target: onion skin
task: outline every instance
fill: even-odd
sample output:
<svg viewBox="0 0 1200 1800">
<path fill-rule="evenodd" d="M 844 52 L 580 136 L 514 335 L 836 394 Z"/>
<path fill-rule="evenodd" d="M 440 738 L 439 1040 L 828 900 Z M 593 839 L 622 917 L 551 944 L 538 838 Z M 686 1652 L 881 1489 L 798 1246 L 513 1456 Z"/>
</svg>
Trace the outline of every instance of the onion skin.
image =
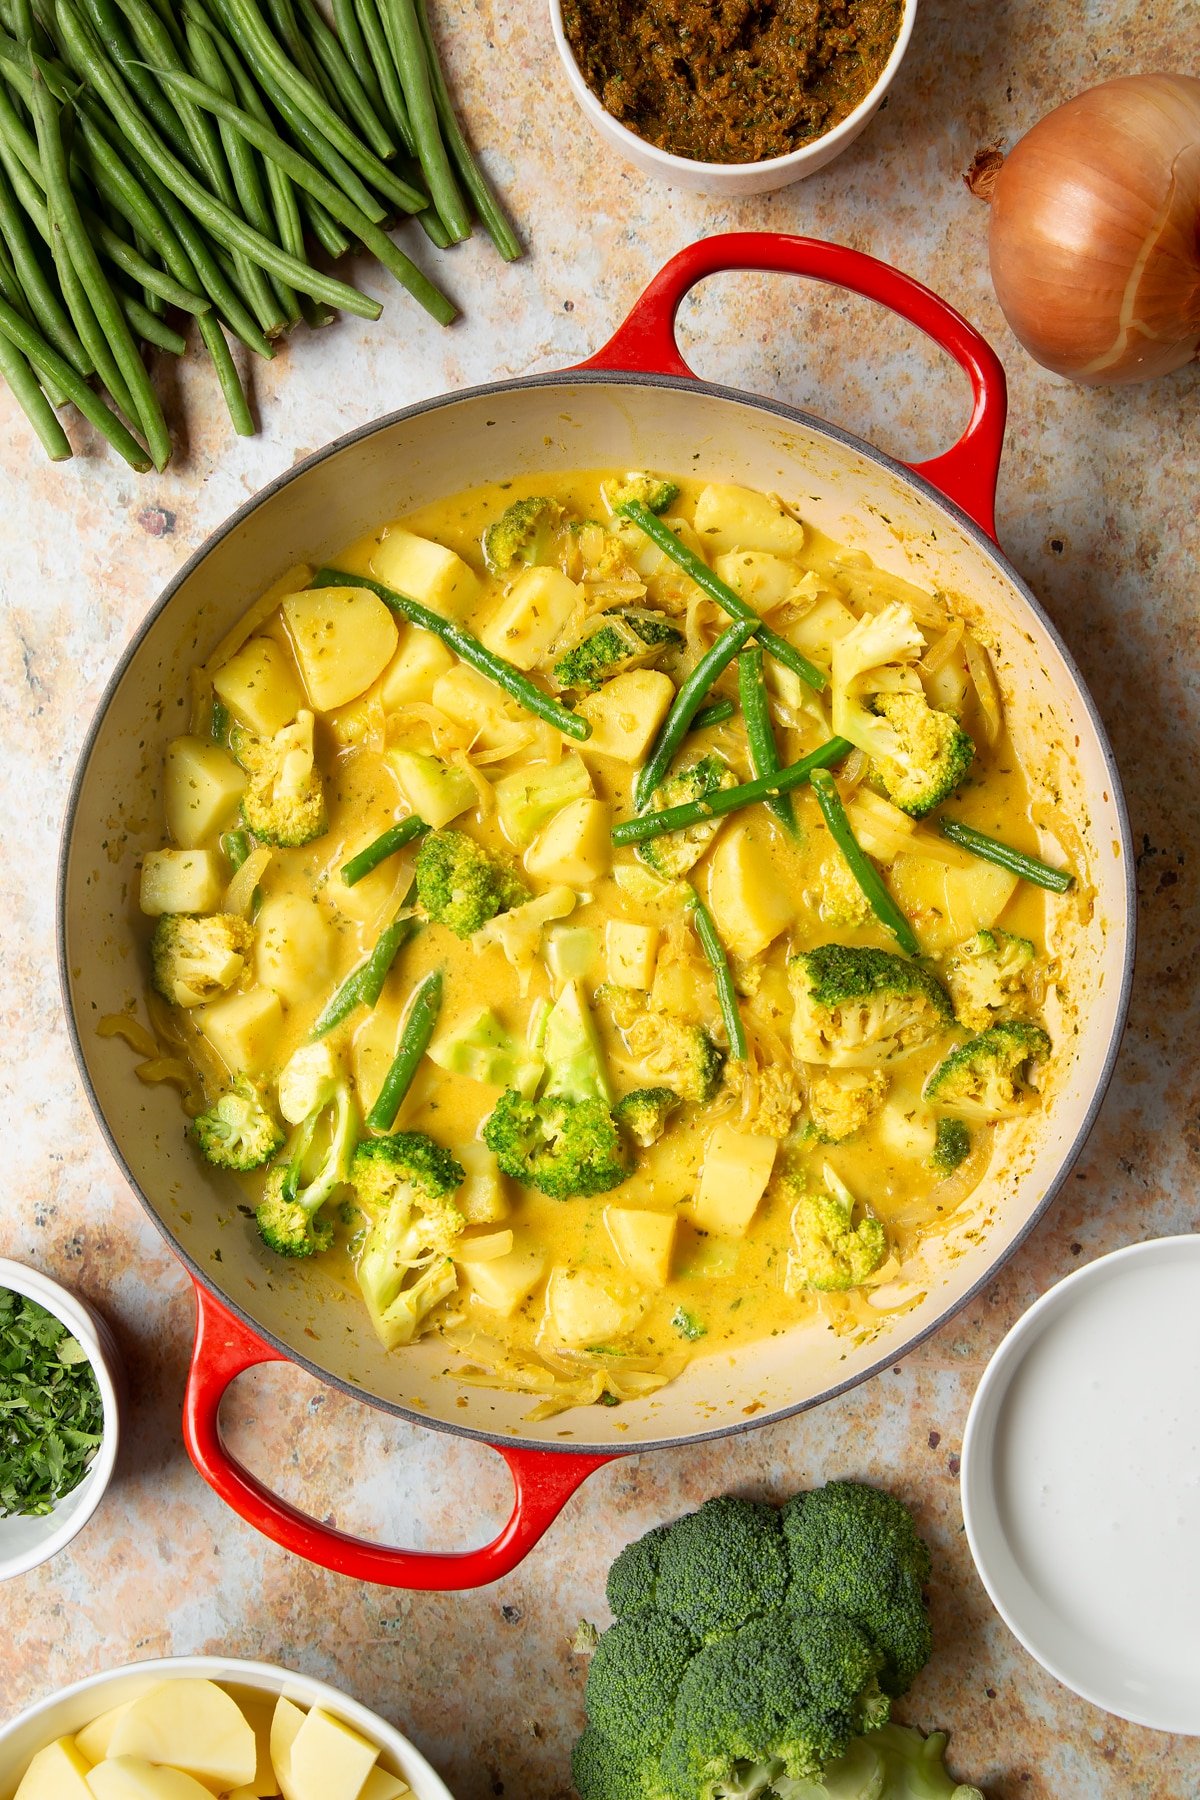
<svg viewBox="0 0 1200 1800">
<path fill-rule="evenodd" d="M 990 228 L 991 272 L 999 304 L 1019 341 L 1040 364 L 1085 386 L 1133 382 L 1166 375 L 1195 359 L 1200 348 L 1200 79 L 1152 73 L 1109 80 L 1059 107 L 1031 130 L 1009 154 L 994 186 Z"/>
</svg>

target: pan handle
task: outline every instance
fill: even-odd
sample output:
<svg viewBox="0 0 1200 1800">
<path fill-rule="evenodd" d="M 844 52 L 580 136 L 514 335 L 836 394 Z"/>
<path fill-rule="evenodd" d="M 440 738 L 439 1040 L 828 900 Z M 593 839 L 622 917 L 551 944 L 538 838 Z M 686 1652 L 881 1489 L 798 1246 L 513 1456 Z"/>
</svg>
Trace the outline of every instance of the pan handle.
<svg viewBox="0 0 1200 1800">
<path fill-rule="evenodd" d="M 864 253 L 848 247 L 799 236 L 756 232 L 715 235 L 684 249 L 659 271 L 610 341 L 580 369 L 648 372 L 695 378 L 677 346 L 675 320 L 682 301 L 697 282 L 720 272 L 751 269 L 789 273 L 838 285 L 884 305 L 926 333 L 958 362 L 972 383 L 973 407 L 967 427 L 953 448 L 930 460 L 906 465 L 958 505 L 994 540 L 994 503 L 1007 414 L 1006 378 L 999 358 L 979 332 L 949 304 L 913 278 Z"/>
<path fill-rule="evenodd" d="M 225 1392 L 237 1375 L 254 1366 L 288 1360 L 230 1313 L 199 1281 L 194 1281 L 197 1311 L 195 1340 L 184 1405 L 184 1438 L 190 1457 L 203 1479 L 240 1517 L 277 1544 L 312 1563 L 358 1580 L 416 1590 L 462 1590 L 490 1584 L 513 1570 L 533 1548 L 583 1481 L 612 1457 L 536 1450 L 505 1444 L 491 1446 L 508 1462 L 515 1489 L 514 1511 L 496 1540 L 477 1550 L 459 1553 L 423 1553 L 377 1545 L 329 1527 L 277 1497 L 229 1454 L 220 1432 L 219 1409 Z"/>
</svg>

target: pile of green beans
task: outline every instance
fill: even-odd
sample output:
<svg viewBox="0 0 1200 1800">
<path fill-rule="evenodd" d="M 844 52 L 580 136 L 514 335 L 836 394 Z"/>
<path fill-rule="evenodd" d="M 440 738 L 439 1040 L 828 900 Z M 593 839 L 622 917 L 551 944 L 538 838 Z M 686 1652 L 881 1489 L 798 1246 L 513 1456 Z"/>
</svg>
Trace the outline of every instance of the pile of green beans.
<svg viewBox="0 0 1200 1800">
<path fill-rule="evenodd" d="M 372 320 L 383 310 L 377 301 L 312 262 L 313 248 L 334 260 L 362 247 L 437 321 L 449 325 L 457 308 L 387 233 L 394 222 L 414 217 L 435 247 L 446 249 L 470 236 L 477 217 L 505 261 L 521 256 L 522 245 L 469 148 L 440 66 L 425 0 L 334 0 L 332 26 L 315 0 L 0 0 L 0 371 L 52 461 L 73 454 L 58 410 L 71 403 L 133 469 L 164 468 L 171 455 L 171 436 L 147 363 L 146 349 L 181 357 L 191 321 L 213 366 L 236 432 L 249 436 L 257 429 L 230 339 L 264 359 L 295 325 L 325 325 L 341 310 Z"/>
</svg>

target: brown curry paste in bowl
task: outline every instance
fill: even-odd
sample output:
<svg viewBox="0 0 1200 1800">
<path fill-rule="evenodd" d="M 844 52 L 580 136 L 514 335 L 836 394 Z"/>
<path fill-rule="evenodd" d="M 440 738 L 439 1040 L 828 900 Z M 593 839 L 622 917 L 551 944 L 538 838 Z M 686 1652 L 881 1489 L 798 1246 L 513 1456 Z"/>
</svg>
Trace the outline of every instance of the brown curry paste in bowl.
<svg viewBox="0 0 1200 1800">
<path fill-rule="evenodd" d="M 629 0 L 562 0 L 565 32 L 583 77 L 608 112 L 624 126 L 660 149 L 694 161 L 730 164 L 753 163 L 787 155 L 831 131 L 864 100 L 881 77 L 901 30 L 904 0 Z"/>
</svg>

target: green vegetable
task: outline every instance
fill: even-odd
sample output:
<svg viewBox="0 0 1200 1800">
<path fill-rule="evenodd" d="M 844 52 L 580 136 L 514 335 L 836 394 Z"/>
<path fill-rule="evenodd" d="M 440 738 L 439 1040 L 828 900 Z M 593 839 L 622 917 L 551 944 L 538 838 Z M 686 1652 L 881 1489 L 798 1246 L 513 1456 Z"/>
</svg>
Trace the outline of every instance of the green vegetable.
<svg viewBox="0 0 1200 1800">
<path fill-rule="evenodd" d="M 230 736 L 230 750 L 249 778 L 240 802 L 243 823 L 259 842 L 280 847 L 300 847 L 324 834 L 328 824 L 322 778 L 315 764 L 313 741 L 314 715 L 304 710 L 295 721 L 268 738 L 260 738 L 245 728 L 236 727 Z"/>
<path fill-rule="evenodd" d="M 671 1320 L 672 1327 L 684 1338 L 689 1341 L 697 1341 L 707 1335 L 707 1327 L 688 1310 L 681 1306 L 676 1311 Z"/>
<path fill-rule="evenodd" d="M 875 865 L 863 850 L 851 828 L 834 779 L 827 769 L 812 772 L 811 785 L 833 840 L 876 917 L 892 934 L 906 954 L 915 957 L 920 955 L 920 945 L 910 924 L 893 899 Z"/>
<path fill-rule="evenodd" d="M 1076 879 L 1070 871 L 1054 868 L 1027 854 L 975 830 L 960 821 L 943 818 L 938 821 L 940 832 L 951 842 L 984 860 L 1006 869 L 1032 884 L 1059 894 L 1067 892 Z"/>
<path fill-rule="evenodd" d="M 539 1051 L 518 1041 L 503 1025 L 491 1009 L 485 1008 L 469 1015 L 430 1046 L 431 1061 L 448 1072 L 501 1088 L 512 1087 L 527 1097 L 534 1093 L 544 1071 L 544 1061 Z"/>
<path fill-rule="evenodd" d="M 808 782 L 814 769 L 825 768 L 845 758 L 853 748 L 845 739 L 835 737 L 770 778 L 761 778 L 705 795 L 702 799 L 643 814 L 615 825 L 610 833 L 615 846 L 642 843 L 668 832 L 686 829 L 696 824 L 791 791 Z"/>
<path fill-rule="evenodd" d="M 893 953 L 867 947 L 830 943 L 792 956 L 787 967 L 794 1000 L 793 1047 L 800 1060 L 842 1068 L 873 1068 L 922 1045 L 954 1023 L 950 998 L 938 981 L 921 967 Z"/>
<path fill-rule="evenodd" d="M 942 1118 L 937 1121 L 935 1146 L 930 1158 L 930 1166 L 936 1174 L 944 1178 L 953 1173 L 970 1154 L 971 1142 L 969 1129 L 963 1120 L 952 1118 Z"/>
<path fill-rule="evenodd" d="M 956 948 L 946 967 L 945 976 L 959 1022 L 969 1030 L 979 1031 L 1003 1018 L 1026 1011 L 1030 1002 L 1029 984 L 1036 968 L 1036 953 L 1032 941 L 997 928 L 980 930 Z"/>
<path fill-rule="evenodd" d="M 925 1084 L 925 1098 L 967 1117 L 990 1121 L 1017 1113 L 1030 1095 L 1029 1064 L 1044 1062 L 1051 1054 L 1051 1041 L 1042 1027 L 1021 1019 L 996 1023 L 968 1042 L 957 1047 L 936 1067 Z"/>
<path fill-rule="evenodd" d="M 232 1088 L 191 1121 L 190 1131 L 205 1159 L 215 1166 L 239 1172 L 248 1172 L 270 1161 L 282 1146 L 285 1136 L 268 1108 L 261 1089 L 247 1078 L 239 1075 L 234 1080 Z"/>
<path fill-rule="evenodd" d="M 320 1014 L 309 1035 L 314 1040 L 325 1036 L 343 1022 L 360 1004 L 372 1008 L 377 1003 L 388 974 L 400 950 L 409 940 L 418 927 L 418 921 L 407 911 L 410 895 L 401 909 L 401 914 L 382 930 L 368 958 L 344 980 Z"/>
<path fill-rule="evenodd" d="M 503 259 L 509 262 L 517 261 L 524 252 L 510 220 L 475 158 L 455 113 L 447 84 L 438 59 L 425 0 L 416 0 L 416 12 L 427 59 L 434 101 L 447 146 L 481 222 Z"/>
<path fill-rule="evenodd" d="M 763 670 L 763 651 L 757 644 L 740 651 L 738 658 L 739 697 L 746 728 L 752 766 L 755 777 L 768 778 L 777 774 L 783 766 L 775 737 Z M 791 795 L 784 794 L 767 798 L 767 806 L 792 837 L 796 835 L 797 825 Z"/>
<path fill-rule="evenodd" d="M 333 1240 L 333 1224 L 320 1214 L 339 1186 L 347 1182 L 355 1137 L 355 1111 L 348 1084 L 336 1075 L 319 1093 L 313 1109 L 296 1130 L 281 1162 L 274 1165 L 268 1174 L 261 1201 L 255 1215 L 260 1235 L 269 1249 L 287 1258 L 306 1258 L 329 1249 Z M 327 1146 L 314 1171 L 307 1173 L 317 1129 L 330 1114 Z"/>
<path fill-rule="evenodd" d="M 693 716 L 690 729 L 694 732 L 723 723 L 733 717 L 735 710 L 732 700 L 723 698 L 703 708 Z"/>
<path fill-rule="evenodd" d="M 614 1109 L 618 1121 L 640 1147 L 647 1148 L 663 1137 L 670 1116 L 681 1104 L 680 1096 L 667 1086 L 640 1088 L 623 1096 Z"/>
<path fill-rule="evenodd" d="M 450 1255 L 467 1222 L 452 1198 L 465 1179 L 465 1171 L 452 1155 L 423 1133 L 402 1132 L 359 1144 L 350 1166 L 350 1180 L 370 1226 L 357 1260 L 357 1278 L 378 1336 L 388 1350 L 413 1341 L 433 1308 L 457 1288 L 457 1278 Z"/>
<path fill-rule="evenodd" d="M 678 1019 L 665 1010 L 654 1006 L 642 991 L 605 983 L 597 992 L 597 999 L 609 1011 L 633 1055 L 682 1100 L 703 1106 L 714 1097 L 720 1085 L 727 1055 L 702 1028 Z"/>
<path fill-rule="evenodd" d="M 741 619 L 729 627 L 700 659 L 678 690 L 649 756 L 635 779 L 633 793 L 634 804 L 640 810 L 644 809 L 659 786 L 690 728 L 693 719 L 716 680 L 741 649 L 755 628 L 751 621 Z"/>
<path fill-rule="evenodd" d="M 592 693 L 605 681 L 626 670 L 649 665 L 668 651 L 681 648 L 685 641 L 682 634 L 660 614 L 648 609 L 622 608 L 597 615 L 588 633 L 559 658 L 554 666 L 554 678 L 560 687 Z"/>
<path fill-rule="evenodd" d="M 534 496 L 513 502 L 500 517 L 488 526 L 483 537 L 483 554 L 488 570 L 499 578 L 506 578 L 516 567 L 548 564 L 554 560 L 564 516 L 560 503 L 546 496 Z"/>
<path fill-rule="evenodd" d="M 605 498 L 612 512 L 616 513 L 632 502 L 640 502 L 653 514 L 663 514 L 673 503 L 680 493 L 678 485 L 669 479 L 652 473 L 635 471 L 627 474 L 605 491 Z"/>
<path fill-rule="evenodd" d="M 710 751 L 685 765 L 659 786 L 652 800 L 652 816 L 665 812 L 674 812 L 685 806 L 705 802 L 716 793 L 736 788 L 736 777 L 722 756 Z M 664 880 L 677 880 L 688 872 L 703 856 L 719 829 L 719 820 L 703 816 L 687 828 L 662 835 L 637 846 L 638 858 Z"/>
<path fill-rule="evenodd" d="M 733 1497 L 719 1499 L 626 1547 L 611 1568 L 607 1593 L 617 1621 L 601 1638 L 589 1667 L 585 1698 L 589 1724 L 574 1753 L 573 1774 L 581 1800 L 819 1800 L 825 1789 L 813 1786 L 840 1756 L 866 1757 L 856 1746 L 886 1726 L 892 1697 L 904 1692 L 930 1653 L 929 1628 L 922 1597 L 930 1560 L 906 1509 L 889 1495 L 849 1481 L 795 1496 L 783 1509 Z M 878 1756 L 901 1756 L 901 1745 L 881 1740 Z"/>
<path fill-rule="evenodd" d="M 27 1297 L 0 1288 L 0 1516 L 45 1516 L 84 1479 L 103 1436 L 103 1401 L 86 1350 L 57 1317 Z"/>
<path fill-rule="evenodd" d="M 461 938 L 467 938 L 489 920 L 530 898 L 529 890 L 509 863 L 488 852 L 466 833 L 448 828 L 429 834 L 422 843 L 415 869 L 416 892 L 420 904 L 432 922 L 443 924 Z"/>
<path fill-rule="evenodd" d="M 729 1045 L 729 1054 L 735 1061 L 746 1061 L 747 1043 L 728 957 L 709 909 L 688 883 L 688 896 L 685 903 L 692 915 L 698 938 L 715 975 L 719 1003 Z"/>
<path fill-rule="evenodd" d="M 789 669 L 817 692 L 826 686 L 826 676 L 786 640 L 767 627 L 753 608 L 711 570 L 702 558 L 683 546 L 672 530 L 639 501 L 630 501 L 618 507 L 617 511 L 630 519 L 711 598 L 732 618 L 753 623 L 756 640 L 782 665 Z"/>
<path fill-rule="evenodd" d="M 429 827 L 418 817 L 410 816 L 387 830 L 342 866 L 341 875 L 344 885 L 351 888 L 388 858 L 428 831 Z"/>
<path fill-rule="evenodd" d="M 859 1206 L 853 1194 L 827 1164 L 823 1171 L 824 1188 L 816 1189 L 798 1175 L 785 1180 L 784 1189 L 795 1202 L 791 1222 L 795 1248 L 789 1260 L 789 1275 L 794 1285 L 818 1292 L 845 1292 L 861 1285 L 886 1262 L 890 1247 L 883 1223 L 869 1211 Z"/>
<path fill-rule="evenodd" d="M 403 91 L 420 164 L 431 198 L 453 244 L 470 236 L 471 221 L 440 133 L 426 49 L 413 0 L 380 0 L 381 15 Z"/>
<path fill-rule="evenodd" d="M 553 725 L 569 737 L 583 742 L 593 734 L 589 722 L 546 694 L 522 671 L 489 650 L 467 630 L 406 596 L 368 578 L 327 567 L 318 571 L 312 587 L 353 585 L 370 589 L 392 609 L 411 623 L 436 635 L 462 660 L 486 676 L 527 711 Z"/>
<path fill-rule="evenodd" d="M 172 1004 L 191 1007 L 213 999 L 230 988 L 240 978 L 253 947 L 253 932 L 245 920 L 234 914 L 188 915 L 163 914 L 157 921 L 151 941 L 152 980 L 156 991 Z"/>
<path fill-rule="evenodd" d="M 427 974 L 414 991 L 404 1022 L 396 1054 L 367 1118 L 369 1129 L 379 1132 L 389 1132 L 428 1046 L 441 1008 L 443 978 L 441 972 L 435 969 Z"/>
</svg>

